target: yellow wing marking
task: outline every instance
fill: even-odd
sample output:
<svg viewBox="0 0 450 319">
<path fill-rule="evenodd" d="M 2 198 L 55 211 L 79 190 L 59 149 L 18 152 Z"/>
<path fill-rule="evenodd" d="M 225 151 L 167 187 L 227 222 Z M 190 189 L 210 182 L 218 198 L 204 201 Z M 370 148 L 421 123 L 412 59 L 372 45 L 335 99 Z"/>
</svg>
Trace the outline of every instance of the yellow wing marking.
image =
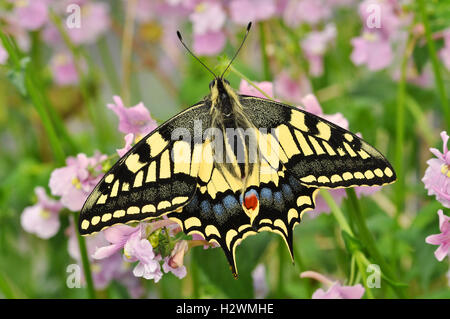
<svg viewBox="0 0 450 319">
<path fill-rule="evenodd" d="M 163 138 L 159 132 L 156 132 L 150 136 L 146 141 L 147 143 L 150 147 L 150 155 L 151 157 L 155 157 L 162 152 L 164 148 L 168 145 L 168 141 L 167 141 Z"/>
<path fill-rule="evenodd" d="M 142 170 L 138 172 L 135 178 L 133 185 L 133 187 L 140 187 L 142 186 L 144 171 Z"/>
<path fill-rule="evenodd" d="M 148 167 L 147 175 L 146 178 L 145 182 L 147 183 L 151 182 L 155 182 L 156 180 L 156 161 L 152 161 Z"/>
<path fill-rule="evenodd" d="M 125 161 L 125 164 L 128 169 L 129 170 L 134 173 L 135 173 L 144 166 L 147 164 L 139 161 L 139 155 L 136 153 L 134 154 L 129 155 Z"/>
<path fill-rule="evenodd" d="M 172 154 L 174 163 L 174 173 L 183 173 L 189 175 L 190 171 L 191 153 L 191 145 L 188 143 L 184 141 L 176 141 L 173 146 Z"/>
<path fill-rule="evenodd" d="M 322 139 L 327 141 L 330 139 L 331 135 L 331 129 L 329 125 L 324 122 L 321 121 L 317 124 L 317 128 L 319 132 L 316 136 Z"/>
<path fill-rule="evenodd" d="M 325 154 L 324 150 L 321 147 L 318 142 L 313 136 L 309 136 L 309 140 L 310 140 L 312 145 L 313 145 L 314 150 L 316 151 L 317 155 Z"/>
<path fill-rule="evenodd" d="M 170 167 L 170 153 L 168 149 L 166 149 L 161 156 L 160 161 L 160 177 L 161 179 L 170 178 L 171 174 Z"/>
<path fill-rule="evenodd" d="M 291 119 L 290 123 L 295 127 L 305 132 L 308 132 L 309 130 L 305 123 L 305 114 L 299 111 L 297 111 L 291 110 Z"/>
<path fill-rule="evenodd" d="M 314 153 L 312 149 L 311 149 L 304 136 L 300 131 L 296 130 L 295 129 L 295 134 L 301 148 L 305 156 L 313 155 Z"/>
</svg>

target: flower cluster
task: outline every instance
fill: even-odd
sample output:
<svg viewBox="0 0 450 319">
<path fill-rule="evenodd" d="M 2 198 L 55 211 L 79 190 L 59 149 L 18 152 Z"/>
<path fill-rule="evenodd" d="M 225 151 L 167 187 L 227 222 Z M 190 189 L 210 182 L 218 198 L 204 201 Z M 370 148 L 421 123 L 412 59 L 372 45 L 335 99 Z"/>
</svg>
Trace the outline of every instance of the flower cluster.
<svg viewBox="0 0 450 319">
<path fill-rule="evenodd" d="M 425 186 L 428 191 L 428 195 L 434 195 L 439 202 L 446 208 L 450 208 L 450 152 L 447 146 L 449 137 L 446 131 L 441 132 L 441 137 L 443 141 L 443 152 L 441 153 L 438 149 L 432 148 L 430 150 L 436 157 L 427 161 L 428 167 L 422 180 Z M 439 248 L 435 252 L 436 259 L 442 261 L 446 256 L 450 256 L 450 217 L 444 215 L 443 210 L 438 210 L 440 234 L 431 235 L 426 238 L 426 243 L 434 245 L 439 245 Z"/>
</svg>

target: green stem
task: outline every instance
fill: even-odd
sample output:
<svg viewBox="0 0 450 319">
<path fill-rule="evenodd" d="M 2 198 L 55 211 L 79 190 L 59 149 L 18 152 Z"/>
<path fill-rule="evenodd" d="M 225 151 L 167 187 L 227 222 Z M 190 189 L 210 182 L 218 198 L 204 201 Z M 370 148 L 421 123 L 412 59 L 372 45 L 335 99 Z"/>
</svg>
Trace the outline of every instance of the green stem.
<svg viewBox="0 0 450 319">
<path fill-rule="evenodd" d="M 448 99 L 443 80 L 441 71 L 442 67 L 438 59 L 434 42 L 432 37 L 431 30 L 426 9 L 426 5 L 424 0 L 419 0 L 418 3 L 423 25 L 425 30 L 425 35 L 430 58 L 439 95 L 441 101 L 441 105 L 444 113 L 445 119 L 446 127 L 450 127 L 450 109 Z"/>
<path fill-rule="evenodd" d="M 95 299 L 96 297 L 94 285 L 92 277 L 91 269 L 90 264 L 88 257 L 87 249 L 86 245 L 85 240 L 80 234 L 78 231 L 76 231 L 78 243 L 79 246 L 83 269 L 87 287 L 88 297 L 91 299 Z M 75 212 L 77 213 L 73 213 L 73 216 L 75 221 L 75 225 L 78 225 L 79 219 L 79 213 Z"/>
<path fill-rule="evenodd" d="M 89 94 L 91 90 L 89 86 L 88 82 L 80 64 L 80 60 L 82 56 L 82 50 L 74 45 L 62 23 L 61 18 L 51 11 L 50 14 L 50 18 L 57 28 L 61 35 L 65 44 L 70 50 L 73 56 L 75 68 L 77 72 L 78 76 L 80 80 L 80 91 L 83 98 L 86 104 L 90 118 L 96 132 L 96 136 L 99 140 L 100 145 L 104 145 L 104 144 L 108 139 L 108 132 L 105 125 L 105 121 L 102 121 L 100 116 L 98 116 L 94 106 L 93 100 Z M 86 61 L 90 62 L 89 61 L 86 57 Z"/>
<path fill-rule="evenodd" d="M 192 298 L 196 299 L 200 298 L 200 293 L 199 289 L 200 285 L 199 274 L 199 270 L 195 258 L 191 258 L 191 262 L 190 271 L 191 272 L 193 289 Z"/>
<path fill-rule="evenodd" d="M 120 90 L 120 82 L 119 77 L 116 71 L 116 67 L 113 61 L 108 44 L 106 37 L 102 37 L 97 43 L 97 47 L 102 58 L 102 62 L 106 76 L 108 82 L 109 82 L 111 89 L 115 94 L 119 94 Z"/>
<path fill-rule="evenodd" d="M 400 217 L 404 209 L 405 195 L 405 177 L 404 160 L 405 156 L 404 151 L 405 119 L 406 84 L 407 63 L 413 51 L 415 40 L 412 36 L 412 32 L 409 32 L 408 40 L 405 51 L 404 51 L 401 63 L 401 72 L 397 90 L 396 113 L 396 124 L 395 147 L 395 167 L 397 176 L 397 180 L 394 186 L 395 190 L 395 195 L 394 195 L 396 210 L 395 210 L 392 234 L 394 234 L 398 231 Z M 391 251 L 394 269 L 398 268 L 396 259 L 397 255 L 397 243 L 394 236 L 392 236 Z"/>
<path fill-rule="evenodd" d="M 351 258 L 351 262 L 349 278 L 348 285 L 354 285 L 356 282 L 356 277 L 355 266 L 356 262 L 355 255 L 354 253 Z"/>
<path fill-rule="evenodd" d="M 398 180 L 395 185 L 396 190 L 395 194 L 396 208 L 396 223 L 403 209 L 404 203 L 404 190 L 405 186 L 404 171 L 404 146 L 405 116 L 406 85 L 406 76 L 407 64 L 411 50 L 412 37 L 410 35 L 408 42 L 401 64 L 401 73 L 397 91 L 396 116 L 396 127 L 395 150 L 395 166 Z"/>
<path fill-rule="evenodd" d="M 55 160 L 59 165 L 63 165 L 65 161 L 65 156 L 64 151 L 52 122 L 45 106 L 41 98 L 38 89 L 37 91 L 33 80 L 28 76 L 26 76 L 25 82 L 28 94 L 40 118 L 48 137 Z"/>
<path fill-rule="evenodd" d="M 398 282 L 395 275 L 377 248 L 375 241 L 366 224 L 366 222 L 362 214 L 360 206 L 354 188 L 348 188 L 346 190 L 349 201 L 351 205 L 352 209 L 349 210 L 351 217 L 355 223 L 359 234 L 359 238 L 364 246 L 372 257 L 380 266 L 383 270 L 382 271 L 392 280 Z M 398 287 L 394 285 L 390 285 L 398 296 L 403 298 L 404 294 L 403 290 Z"/>
<path fill-rule="evenodd" d="M 411 95 L 406 95 L 406 103 L 405 105 L 408 110 L 415 120 L 416 126 L 422 135 L 427 145 L 434 145 L 436 141 L 436 137 L 433 133 L 433 129 L 430 127 L 421 107 L 415 99 Z"/>
<path fill-rule="evenodd" d="M 299 273 L 306 271 L 306 267 L 303 261 L 302 255 L 300 254 L 300 250 L 298 247 L 300 246 L 296 245 L 298 246 L 294 246 L 294 250 L 293 250 L 295 262 L 296 265 Z M 306 285 L 307 295 L 312 295 L 313 291 L 310 281 L 307 281 L 303 284 Z"/>
<path fill-rule="evenodd" d="M 269 60 L 266 48 L 266 37 L 264 29 L 264 25 L 261 21 L 258 25 L 259 27 L 259 35 L 261 50 L 263 66 L 263 76 L 265 81 L 271 81 L 271 76 Z"/>
<path fill-rule="evenodd" d="M 280 237 L 279 239 L 278 237 L 278 255 L 279 265 L 277 283 L 277 297 L 279 298 L 283 298 L 284 296 L 284 279 L 285 253 L 284 255 L 285 249 L 285 244 L 284 240 Z"/>
<path fill-rule="evenodd" d="M 359 251 L 354 253 L 355 260 L 359 270 L 359 273 L 362 277 L 362 282 L 365 289 L 366 294 L 369 299 L 374 299 L 374 296 L 371 289 L 367 284 L 368 283 L 367 279 L 366 266 L 365 268 L 364 256 L 361 251 L 360 253 Z"/>
<path fill-rule="evenodd" d="M 42 67 L 40 56 L 40 52 L 39 48 L 38 37 L 36 33 L 33 34 L 32 58 L 32 62 L 27 65 L 28 72 L 33 80 L 36 90 L 40 96 L 42 101 L 42 104 L 45 108 L 51 120 L 60 139 L 64 142 L 63 144 L 68 147 L 70 154 L 74 154 L 77 150 L 77 146 L 72 138 L 69 134 L 65 125 L 62 119 L 50 101 L 46 93 L 46 87 L 42 84 L 46 82 L 42 77 L 43 72 Z"/>
<path fill-rule="evenodd" d="M 343 213 L 339 207 L 337 205 L 333 198 L 330 194 L 328 190 L 324 189 L 320 190 L 322 198 L 326 201 L 326 202 L 330 208 L 333 214 L 341 228 L 354 238 L 354 235 L 352 231 L 350 226 L 345 218 Z"/>
</svg>

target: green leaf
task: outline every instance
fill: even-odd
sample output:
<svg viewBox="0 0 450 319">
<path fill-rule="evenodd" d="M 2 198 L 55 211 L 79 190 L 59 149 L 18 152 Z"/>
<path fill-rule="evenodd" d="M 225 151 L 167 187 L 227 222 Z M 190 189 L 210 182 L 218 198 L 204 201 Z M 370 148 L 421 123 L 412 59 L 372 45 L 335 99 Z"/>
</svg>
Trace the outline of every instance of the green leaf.
<svg viewBox="0 0 450 319">
<path fill-rule="evenodd" d="M 363 251 L 362 246 L 360 241 L 346 232 L 347 231 L 342 231 L 341 233 L 344 240 L 345 245 L 347 250 L 348 251 L 353 254 L 354 252 L 359 251 Z"/>
<path fill-rule="evenodd" d="M 415 66 L 416 66 L 419 73 L 422 73 L 423 68 L 428 60 L 429 60 L 428 51 L 426 45 L 417 45 L 414 47 L 413 54 L 413 58 Z"/>
<path fill-rule="evenodd" d="M 224 254 L 221 248 L 217 248 L 204 250 L 200 247 L 195 248 L 192 255 L 195 260 L 195 262 L 202 271 L 210 284 L 218 288 L 229 298 L 253 298 L 253 283 L 251 273 L 256 266 L 270 241 L 270 234 L 262 233 L 256 236 L 252 236 L 243 241 L 236 249 L 236 259 L 239 275 L 238 279 L 234 279 Z"/>
</svg>

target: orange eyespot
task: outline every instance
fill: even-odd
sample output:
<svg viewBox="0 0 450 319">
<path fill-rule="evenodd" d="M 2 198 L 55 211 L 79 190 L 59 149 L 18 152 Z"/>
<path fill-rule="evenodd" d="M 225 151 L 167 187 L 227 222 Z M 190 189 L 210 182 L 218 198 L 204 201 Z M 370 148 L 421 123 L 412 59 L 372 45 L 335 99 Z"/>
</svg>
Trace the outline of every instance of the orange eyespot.
<svg viewBox="0 0 450 319">
<path fill-rule="evenodd" d="M 244 201 L 244 206 L 249 210 L 255 210 L 257 207 L 258 203 L 258 199 L 255 193 L 251 192 L 250 192 L 245 196 Z"/>
</svg>

